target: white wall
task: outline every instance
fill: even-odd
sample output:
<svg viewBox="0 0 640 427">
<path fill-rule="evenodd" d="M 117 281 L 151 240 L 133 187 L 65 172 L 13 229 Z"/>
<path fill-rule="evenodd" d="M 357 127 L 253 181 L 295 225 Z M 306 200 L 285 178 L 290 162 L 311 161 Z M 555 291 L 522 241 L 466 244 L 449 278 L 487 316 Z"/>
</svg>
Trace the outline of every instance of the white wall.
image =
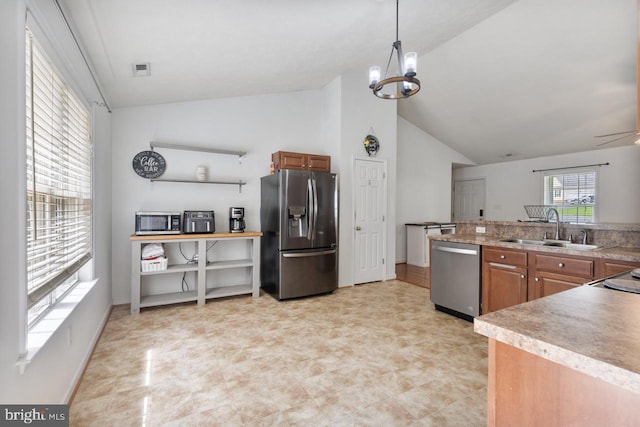
<svg viewBox="0 0 640 427">
<path fill-rule="evenodd" d="M 354 220 L 353 179 L 354 159 L 368 157 L 363 145 L 364 138 L 372 128 L 380 143 L 380 148 L 375 158 L 387 160 L 387 188 L 386 251 L 385 258 L 387 279 L 395 278 L 395 253 L 396 237 L 394 232 L 396 212 L 396 189 L 397 133 L 397 101 L 382 100 L 373 95 L 367 85 L 367 69 L 354 71 L 341 77 L 341 128 L 340 167 L 341 183 L 340 206 L 340 252 L 339 281 L 342 286 L 353 284 L 355 268 L 354 261 Z"/>
<path fill-rule="evenodd" d="M 26 276 L 25 219 L 25 65 L 24 46 L 25 2 L 18 0 L 5 0 L 0 3 L 0 55 L 2 59 L 0 70 L 0 125 L 3 137 L 0 169 L 2 176 L 0 196 L 3 201 L 0 217 L 5 225 L 0 262 L 0 268 L 3 274 L 0 290 L 0 403 L 66 403 L 89 355 L 94 341 L 98 336 L 101 325 L 111 307 L 110 248 L 110 178 L 109 115 L 100 109 L 94 121 L 95 167 L 95 227 L 94 254 L 96 275 L 100 278 L 99 282 L 69 316 L 35 357 L 22 376 L 16 368 L 21 346 L 21 328 L 25 321 L 22 314 L 26 299 L 24 293 Z M 64 63 L 59 64 L 63 73 L 81 70 L 83 66 L 52 2 L 28 2 L 31 10 L 38 15 L 38 21 L 52 37 L 51 44 L 60 48 Z M 85 89 L 85 96 L 96 99 L 95 88 L 84 87 L 87 77 L 86 73 L 77 77 L 73 87 Z M 67 330 L 71 331 L 71 345 L 67 343 Z"/>
<path fill-rule="evenodd" d="M 518 0 L 418 58 L 422 87 L 416 98 L 426 98 L 430 102 L 415 106 L 410 102 L 400 112 L 407 120 L 429 130 L 443 142 L 451 141 L 457 151 L 465 153 L 478 163 L 500 162 L 506 153 L 513 153 L 514 159 L 523 154 L 518 147 L 526 146 L 527 156 L 542 157 L 550 153 L 575 152 L 597 142 L 593 135 L 632 129 L 636 126 L 636 51 L 638 7 L 636 0 L 601 1 L 597 0 Z"/>
<path fill-rule="evenodd" d="M 336 172 L 338 143 L 326 128 L 326 141 L 322 139 L 321 123 L 322 111 L 320 90 L 293 93 L 233 98 L 115 109 L 113 115 L 113 250 L 113 297 L 116 304 L 128 303 L 130 299 L 130 236 L 134 231 L 134 213 L 139 210 L 215 210 L 216 231 L 228 231 L 228 208 L 234 206 L 244 207 L 248 230 L 259 231 L 260 177 L 268 174 L 272 153 L 281 150 L 332 155 L 332 170 Z M 132 159 L 136 153 L 149 149 L 149 141 L 157 141 L 234 150 L 247 150 L 247 154 L 240 165 L 236 157 L 202 153 L 157 149 L 167 160 L 167 169 L 163 177 L 182 177 L 194 179 L 196 165 L 208 165 L 210 178 L 239 179 L 247 182 L 240 194 L 238 187 L 211 184 L 153 183 L 136 175 L 132 168 Z M 180 290 L 179 278 L 165 285 Z"/>
<path fill-rule="evenodd" d="M 337 78 L 320 91 L 312 91 L 115 109 L 113 115 L 113 194 L 112 256 L 113 260 L 113 297 L 116 304 L 128 303 L 130 299 L 130 236 L 134 231 L 134 213 L 138 210 L 174 210 L 203 209 L 214 210 L 216 215 L 216 230 L 222 231 L 228 228 L 228 207 L 244 206 L 248 230 L 259 230 L 260 177 L 269 173 L 271 153 L 280 150 L 308 152 L 332 156 L 332 171 L 339 174 L 340 195 L 339 286 L 353 285 L 354 278 L 352 220 L 353 199 L 351 176 L 354 156 L 365 156 L 362 140 L 372 126 L 380 139 L 382 147 L 377 157 L 388 160 L 388 197 L 387 254 L 387 278 L 395 277 L 395 206 L 396 118 L 395 103 L 376 99 L 366 86 L 366 70 Z M 237 187 L 202 184 L 154 183 L 136 176 L 130 164 L 136 152 L 149 149 L 150 140 L 249 151 L 241 165 L 232 157 L 158 149 L 168 162 L 164 177 L 192 177 L 198 164 L 208 165 L 211 178 L 238 178 L 248 182 L 239 194 Z M 163 291 L 181 286 L 179 280 L 168 280 L 161 285 Z"/>
<path fill-rule="evenodd" d="M 343 163 L 340 157 L 340 145 L 342 117 L 341 104 L 341 88 L 342 78 L 338 77 L 324 87 L 321 91 L 321 140 L 322 146 L 330 152 L 332 156 L 331 163 L 333 172 L 339 172 Z M 339 178 L 339 185 L 340 183 L 340 175 Z"/>
<path fill-rule="evenodd" d="M 396 262 L 406 262 L 406 223 L 425 222 L 425 221 L 446 222 L 451 221 L 451 197 L 452 163 L 473 164 L 473 162 L 402 118 L 398 118 L 398 167 L 397 186 L 396 249 Z"/>
<path fill-rule="evenodd" d="M 529 204 L 543 204 L 542 181 L 542 173 L 532 173 L 532 170 L 585 165 L 610 162 L 610 166 L 603 166 L 598 169 L 598 181 L 597 194 L 598 212 L 597 221 L 603 223 L 640 223 L 640 200 L 637 196 L 640 189 L 640 147 L 636 145 L 533 159 L 462 168 L 454 170 L 454 179 L 486 178 L 486 187 L 485 220 L 515 220 L 528 218 L 522 206 Z"/>
</svg>

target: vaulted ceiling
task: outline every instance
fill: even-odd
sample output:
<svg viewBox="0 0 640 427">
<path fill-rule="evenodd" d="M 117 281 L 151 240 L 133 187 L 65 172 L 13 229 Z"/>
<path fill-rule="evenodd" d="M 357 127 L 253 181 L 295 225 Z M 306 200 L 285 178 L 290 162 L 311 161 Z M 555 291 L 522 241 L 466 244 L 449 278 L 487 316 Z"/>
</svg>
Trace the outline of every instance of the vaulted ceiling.
<svg viewBox="0 0 640 427">
<path fill-rule="evenodd" d="M 418 51 L 418 76 L 423 84 L 419 94 L 398 102 L 399 115 L 475 162 L 481 164 L 590 150 L 607 139 L 595 139 L 594 135 L 636 129 L 636 0 L 404 0 L 400 1 L 399 35 L 405 49 Z M 271 1 L 165 0 L 59 0 L 77 35 L 112 107 L 117 107 L 319 89 L 340 75 L 362 69 L 366 86 L 366 69 L 372 64 L 386 65 L 395 33 L 395 2 L 391 0 L 275 0 Z M 151 77 L 133 77 L 134 63 L 151 63 Z M 631 137 L 601 147 L 633 144 Z"/>
</svg>

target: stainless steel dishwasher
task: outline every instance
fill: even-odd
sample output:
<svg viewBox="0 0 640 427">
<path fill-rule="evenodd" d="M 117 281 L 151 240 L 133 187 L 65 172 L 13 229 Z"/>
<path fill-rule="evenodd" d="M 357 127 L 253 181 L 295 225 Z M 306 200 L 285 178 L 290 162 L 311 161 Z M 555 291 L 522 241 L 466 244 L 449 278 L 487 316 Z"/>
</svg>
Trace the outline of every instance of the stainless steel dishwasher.
<svg viewBox="0 0 640 427">
<path fill-rule="evenodd" d="M 431 260 L 431 302 L 435 304 L 436 309 L 470 321 L 480 314 L 480 302 L 481 298 L 480 285 L 480 245 L 431 240 L 432 245 Z"/>
</svg>

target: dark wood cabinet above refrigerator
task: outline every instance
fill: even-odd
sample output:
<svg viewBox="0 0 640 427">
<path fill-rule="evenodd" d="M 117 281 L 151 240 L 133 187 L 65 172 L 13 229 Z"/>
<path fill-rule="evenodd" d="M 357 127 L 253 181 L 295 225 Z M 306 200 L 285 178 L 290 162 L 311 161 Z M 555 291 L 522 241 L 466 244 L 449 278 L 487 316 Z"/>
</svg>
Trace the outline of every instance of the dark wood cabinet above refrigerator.
<svg viewBox="0 0 640 427">
<path fill-rule="evenodd" d="M 303 170 L 321 172 L 330 172 L 331 156 L 313 154 L 282 151 L 279 151 L 272 154 L 272 161 L 276 170 L 284 169 Z"/>
</svg>

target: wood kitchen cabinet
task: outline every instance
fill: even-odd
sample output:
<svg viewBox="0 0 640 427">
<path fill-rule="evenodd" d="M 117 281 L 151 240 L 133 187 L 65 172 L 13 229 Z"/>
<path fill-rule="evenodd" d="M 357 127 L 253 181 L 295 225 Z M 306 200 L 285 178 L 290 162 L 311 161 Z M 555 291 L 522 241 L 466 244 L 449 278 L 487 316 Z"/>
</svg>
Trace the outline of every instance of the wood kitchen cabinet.
<svg viewBox="0 0 640 427">
<path fill-rule="evenodd" d="M 599 259 L 596 265 L 596 278 L 603 278 L 628 271 L 632 269 L 640 267 L 640 263 L 633 262 L 629 261 L 622 261 L 603 259 Z"/>
<path fill-rule="evenodd" d="M 600 279 L 640 267 L 640 263 L 572 255 L 558 255 L 548 252 L 540 252 L 498 247 L 483 246 L 482 279 L 482 298 L 481 313 L 485 314 L 508 307 L 568 290 L 592 281 L 596 279 Z"/>
<path fill-rule="evenodd" d="M 482 309 L 480 313 L 484 314 L 504 308 L 526 302 L 528 296 L 527 289 L 528 285 L 527 278 L 527 252 L 523 251 L 500 248 L 492 248 L 486 247 L 483 251 L 482 284 Z"/>
<path fill-rule="evenodd" d="M 569 367 L 490 338 L 489 341 L 487 402 L 487 426 L 574 426 L 589 427 L 612 426 L 633 426 L 638 424 L 640 395 Z"/>
<path fill-rule="evenodd" d="M 530 259 L 529 271 L 528 300 L 539 298 L 567 290 L 593 280 L 594 276 L 594 267 L 595 261 L 589 258 L 562 256 L 557 256 L 549 254 L 532 253 Z"/>
<path fill-rule="evenodd" d="M 272 161 L 274 164 L 276 170 L 285 169 L 304 170 L 320 172 L 330 172 L 330 167 L 331 157 L 329 156 L 305 153 L 279 151 L 272 154 Z"/>
<path fill-rule="evenodd" d="M 550 295 L 570 289 L 581 285 L 588 281 L 583 279 L 577 278 L 570 276 L 560 275 L 543 271 L 537 271 L 531 278 L 528 287 L 528 300 L 532 300 Z"/>
</svg>

